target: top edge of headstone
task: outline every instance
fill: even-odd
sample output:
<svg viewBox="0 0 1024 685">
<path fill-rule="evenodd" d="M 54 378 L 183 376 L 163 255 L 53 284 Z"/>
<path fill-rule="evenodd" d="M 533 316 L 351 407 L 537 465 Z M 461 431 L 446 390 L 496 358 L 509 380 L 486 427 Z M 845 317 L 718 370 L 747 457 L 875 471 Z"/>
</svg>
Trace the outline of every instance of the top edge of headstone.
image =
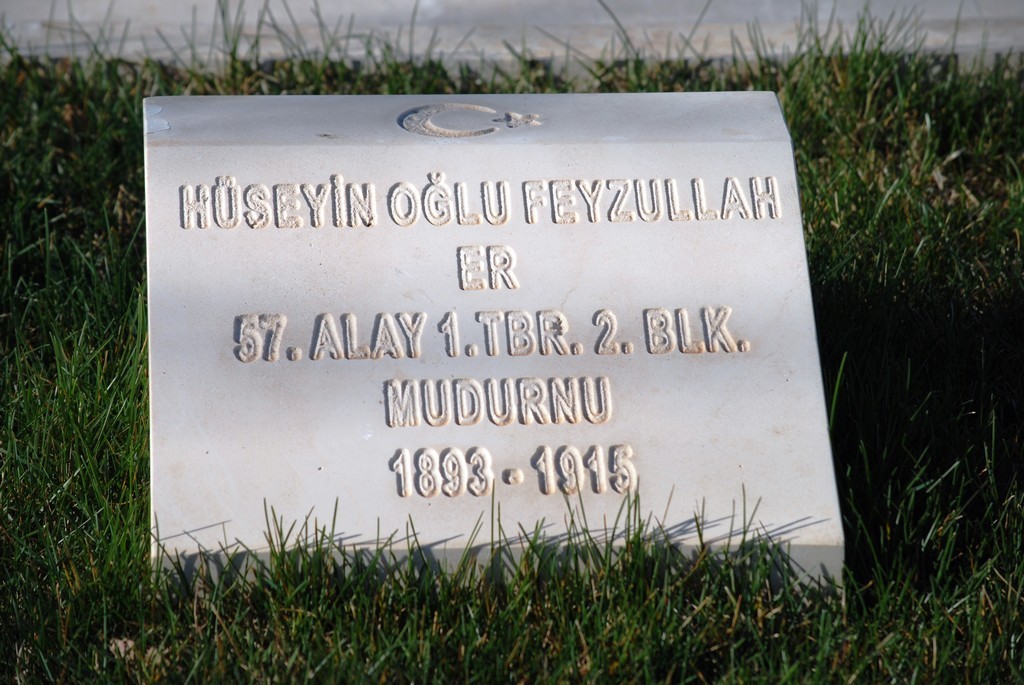
<svg viewBox="0 0 1024 685">
<path fill-rule="evenodd" d="M 789 142 L 790 138 L 776 95 L 770 92 L 723 92 L 709 93 L 489 95 L 337 96 L 160 96 L 144 100 L 148 146 L 279 146 L 283 145 L 356 146 L 431 144 L 563 144 L 728 143 Z"/>
</svg>

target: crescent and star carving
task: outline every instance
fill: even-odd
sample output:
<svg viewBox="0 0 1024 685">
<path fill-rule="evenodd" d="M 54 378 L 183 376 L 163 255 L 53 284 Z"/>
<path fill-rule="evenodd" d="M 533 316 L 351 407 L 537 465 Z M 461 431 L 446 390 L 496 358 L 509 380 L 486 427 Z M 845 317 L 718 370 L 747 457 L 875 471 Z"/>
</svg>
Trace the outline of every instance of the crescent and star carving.
<svg viewBox="0 0 1024 685">
<path fill-rule="evenodd" d="M 403 113 L 397 120 L 401 127 L 410 132 L 430 137 L 459 138 L 480 136 L 498 132 L 502 127 L 512 129 L 524 126 L 536 126 L 541 125 L 538 114 L 520 114 L 513 112 L 505 112 L 501 117 L 490 119 L 488 123 L 500 125 L 474 129 L 456 129 L 439 126 L 432 121 L 432 117 L 442 113 L 458 110 L 480 112 L 486 114 L 497 114 L 496 110 L 483 106 L 461 103 L 443 103 L 414 108 Z"/>
</svg>

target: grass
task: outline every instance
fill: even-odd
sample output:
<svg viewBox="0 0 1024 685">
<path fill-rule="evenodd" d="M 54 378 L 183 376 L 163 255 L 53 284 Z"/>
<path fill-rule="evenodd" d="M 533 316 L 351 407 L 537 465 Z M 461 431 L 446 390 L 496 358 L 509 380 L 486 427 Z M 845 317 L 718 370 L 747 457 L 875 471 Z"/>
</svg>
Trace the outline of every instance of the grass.
<svg viewBox="0 0 1024 685">
<path fill-rule="evenodd" d="M 229 40 L 217 66 L 112 59 L 58 60 L 25 56 L 0 37 L 0 264 L 0 679 L 11 682 L 116 680 L 599 681 L 932 681 L 1005 682 L 1024 679 L 1024 255 L 1024 67 L 1019 59 L 993 58 L 985 68 L 966 68 L 950 56 L 924 55 L 901 26 L 865 20 L 847 42 L 807 34 L 801 50 L 784 62 L 759 53 L 731 63 L 645 56 L 630 44 L 622 59 L 586 62 L 575 75 L 523 58 L 514 67 L 450 65 L 374 44 L 360 63 L 305 52 L 271 62 Z M 793 135 L 847 546 L 844 602 L 827 593 L 772 585 L 769 566 L 756 555 L 731 559 L 682 557 L 634 535 L 618 558 L 581 543 L 562 565 L 529 550 L 500 581 L 467 567 L 443 576 L 409 564 L 383 575 L 374 564 L 335 560 L 327 546 L 273 554 L 261 577 L 181 580 L 149 572 L 147 395 L 141 98 L 155 94 L 649 91 L 776 90 Z"/>
</svg>

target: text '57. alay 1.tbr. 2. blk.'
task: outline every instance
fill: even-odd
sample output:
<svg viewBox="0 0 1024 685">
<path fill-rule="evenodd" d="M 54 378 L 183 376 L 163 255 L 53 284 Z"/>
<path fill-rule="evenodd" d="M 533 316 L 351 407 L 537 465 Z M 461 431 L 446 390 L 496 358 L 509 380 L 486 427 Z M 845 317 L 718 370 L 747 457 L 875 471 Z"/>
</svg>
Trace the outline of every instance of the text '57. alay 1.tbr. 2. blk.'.
<svg viewBox="0 0 1024 685">
<path fill-rule="evenodd" d="M 315 520 L 348 546 L 375 548 L 390 539 L 399 553 L 411 543 L 442 560 L 528 535 L 564 543 L 571 513 L 597 540 L 622 530 L 627 501 L 653 530 L 679 546 L 769 539 L 809 576 L 840 575 L 843 540 L 828 434 L 791 142 L 775 96 L 770 93 L 490 96 L 158 97 L 145 101 L 154 550 L 171 556 L 267 549 L 268 511 L 285 526 Z"/>
</svg>

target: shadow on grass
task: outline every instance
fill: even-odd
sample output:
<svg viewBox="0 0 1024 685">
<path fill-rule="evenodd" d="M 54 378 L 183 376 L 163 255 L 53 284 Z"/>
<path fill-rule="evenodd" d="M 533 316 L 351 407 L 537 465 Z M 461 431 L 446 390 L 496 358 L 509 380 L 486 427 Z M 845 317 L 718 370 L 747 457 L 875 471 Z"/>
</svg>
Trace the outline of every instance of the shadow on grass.
<svg viewBox="0 0 1024 685">
<path fill-rule="evenodd" d="M 902 575 L 924 591 L 937 576 L 949 579 L 968 576 L 981 562 L 1010 553 L 1017 542 L 1006 526 L 1023 512 L 1014 497 L 1024 478 L 1024 296 L 1001 295 L 991 303 L 965 299 L 963 295 L 935 291 L 908 293 L 892 288 L 826 282 L 815 289 L 818 334 L 827 387 L 832 387 L 843 364 L 832 429 L 834 457 L 846 532 L 846 563 L 859 584 L 879 579 L 879 572 Z"/>
</svg>

